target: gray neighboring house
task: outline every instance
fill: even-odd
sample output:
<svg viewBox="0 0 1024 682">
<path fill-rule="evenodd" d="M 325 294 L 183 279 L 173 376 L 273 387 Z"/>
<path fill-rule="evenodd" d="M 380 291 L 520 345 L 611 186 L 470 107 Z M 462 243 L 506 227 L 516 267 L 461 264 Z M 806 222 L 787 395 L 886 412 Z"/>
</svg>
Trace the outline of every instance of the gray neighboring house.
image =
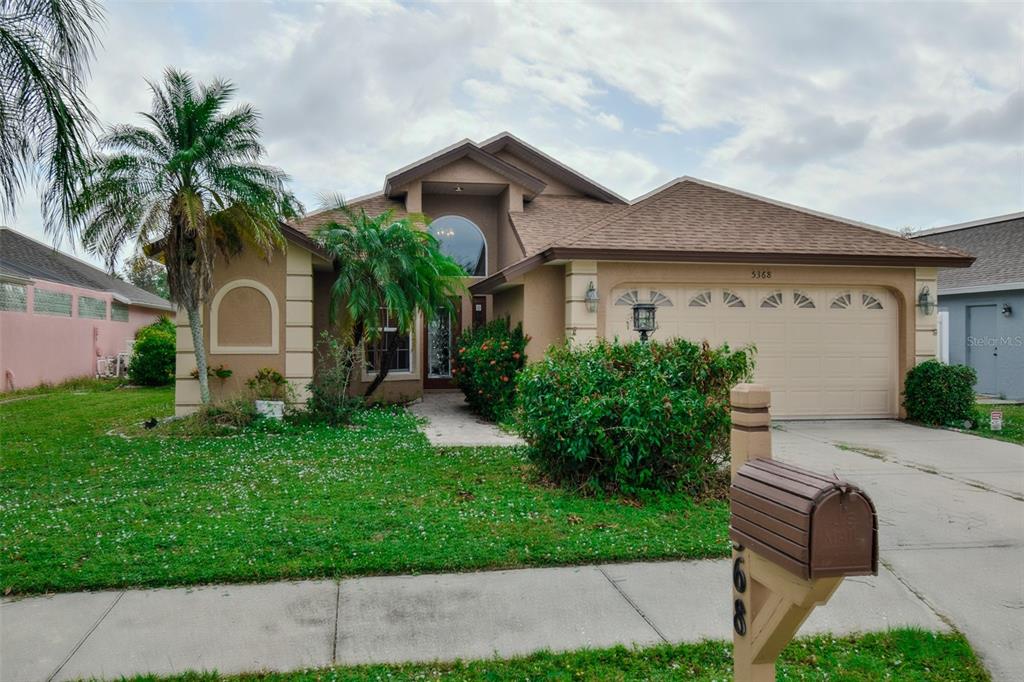
<svg viewBox="0 0 1024 682">
<path fill-rule="evenodd" d="M 1012 214 L 927 230 L 913 235 L 913 239 L 965 251 L 977 257 L 970 268 L 938 270 L 938 304 L 943 337 L 940 341 L 940 356 L 948 362 L 971 365 L 978 373 L 977 393 L 1024 401 L 1024 211 Z"/>
</svg>

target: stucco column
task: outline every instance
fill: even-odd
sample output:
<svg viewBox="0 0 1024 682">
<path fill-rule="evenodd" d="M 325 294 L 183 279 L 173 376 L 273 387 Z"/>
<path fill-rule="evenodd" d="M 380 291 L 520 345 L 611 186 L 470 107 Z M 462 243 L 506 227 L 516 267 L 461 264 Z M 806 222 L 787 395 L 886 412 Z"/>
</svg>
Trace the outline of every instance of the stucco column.
<svg viewBox="0 0 1024 682">
<path fill-rule="evenodd" d="M 573 344 L 585 344 L 597 339 L 597 311 L 591 312 L 587 309 L 585 300 L 586 292 L 591 285 L 597 289 L 597 261 L 572 260 L 565 267 L 565 293 L 566 297 L 565 320 L 565 337 Z"/>
<path fill-rule="evenodd" d="M 184 416 L 195 412 L 201 404 L 200 392 L 198 379 L 191 374 L 197 370 L 193 341 L 186 311 L 179 307 L 175 316 L 176 334 L 175 393 L 175 416 Z M 205 324 L 204 306 L 200 306 L 200 319 Z"/>
<path fill-rule="evenodd" d="M 311 382 L 313 374 L 313 277 L 311 253 L 290 243 L 286 255 L 285 352 L 285 377 L 293 389 L 296 403 L 304 403 L 309 395 L 307 386 Z"/>
<path fill-rule="evenodd" d="M 909 303 L 914 306 L 915 334 L 915 365 L 936 357 L 938 348 L 937 325 L 937 268 L 916 268 L 914 300 Z M 917 306 L 918 298 L 927 287 L 930 300 L 935 304 L 927 315 Z"/>
</svg>

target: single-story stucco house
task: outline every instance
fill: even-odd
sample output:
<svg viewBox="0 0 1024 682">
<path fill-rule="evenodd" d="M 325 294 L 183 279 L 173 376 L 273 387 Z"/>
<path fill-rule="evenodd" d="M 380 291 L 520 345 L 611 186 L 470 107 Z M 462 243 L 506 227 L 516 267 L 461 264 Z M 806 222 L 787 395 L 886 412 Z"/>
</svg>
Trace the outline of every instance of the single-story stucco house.
<svg viewBox="0 0 1024 682">
<path fill-rule="evenodd" d="M 965 269 L 940 269 L 938 275 L 938 303 L 941 319 L 941 357 L 946 362 L 971 365 L 977 373 L 976 392 L 1013 400 L 1024 400 L 1024 211 L 1012 214 L 927 230 L 912 236 L 919 241 L 969 252 L 976 256 L 975 264 Z"/>
<path fill-rule="evenodd" d="M 44 383 L 58 383 L 73 378 L 93 376 L 97 373 L 97 360 L 128 352 L 138 329 L 154 322 L 162 315 L 172 315 L 175 309 L 167 300 L 114 277 L 89 264 L 6 227 L 0 227 L 0 369 L 3 373 L 2 391 L 32 387 Z"/>
<path fill-rule="evenodd" d="M 416 329 L 401 340 L 401 355 L 379 391 L 384 400 L 407 400 L 450 385 L 453 342 L 460 328 L 500 317 L 522 325 L 529 336 L 528 357 L 538 360 L 549 345 L 568 339 L 583 343 L 599 337 L 638 338 L 628 322 L 633 303 L 655 302 L 658 340 L 678 336 L 714 343 L 757 344 L 757 380 L 772 386 L 774 415 L 793 418 L 898 417 L 903 376 L 913 364 L 936 354 L 936 315 L 917 307 L 919 293 L 926 287 L 935 292 L 937 267 L 968 267 L 973 259 L 966 253 L 906 239 L 884 230 L 684 176 L 630 202 L 514 136 L 504 132 L 484 142 L 462 141 L 385 176 L 383 191 L 349 202 L 368 211 L 422 212 L 434 220 L 429 228 L 467 271 L 468 294 L 460 302 L 458 314 Z M 314 372 L 313 341 L 327 325 L 332 263 L 308 236 L 332 215 L 321 211 L 285 227 L 287 254 L 267 262 L 245 255 L 217 264 L 212 299 L 203 312 L 211 365 L 225 364 L 235 375 L 214 393 L 235 390 L 261 366 L 278 368 L 300 392 Z M 177 413 L 193 411 L 200 400 L 186 319 L 179 314 L 177 389 Z M 380 355 L 370 347 L 358 372 L 356 391 L 372 379 Z"/>
</svg>

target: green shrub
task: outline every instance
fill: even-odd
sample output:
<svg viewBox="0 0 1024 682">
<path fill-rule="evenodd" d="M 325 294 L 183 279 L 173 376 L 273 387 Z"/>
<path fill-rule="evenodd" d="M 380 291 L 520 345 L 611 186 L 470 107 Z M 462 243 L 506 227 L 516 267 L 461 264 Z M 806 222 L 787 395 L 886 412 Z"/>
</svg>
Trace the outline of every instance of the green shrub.
<svg viewBox="0 0 1024 682">
<path fill-rule="evenodd" d="M 254 376 L 246 382 L 255 400 L 282 401 L 288 401 L 292 393 L 290 385 L 281 373 L 271 368 L 264 367 L 258 370 Z"/>
<path fill-rule="evenodd" d="M 174 336 L 176 332 L 176 327 L 174 322 L 168 317 L 162 314 L 156 321 L 145 327 L 140 328 L 136 333 L 136 337 L 137 339 L 140 332 L 145 329 L 158 329 Z"/>
<path fill-rule="evenodd" d="M 176 345 L 174 330 L 169 332 L 159 322 L 139 329 L 136 335 L 127 372 L 132 383 L 147 386 L 159 386 L 172 384 L 174 376 Z"/>
<path fill-rule="evenodd" d="M 334 426 L 347 425 L 363 404 L 361 398 L 349 395 L 349 390 L 355 354 L 351 347 L 326 331 L 322 331 L 316 347 L 317 358 L 316 375 L 308 387 L 310 395 L 307 401 L 307 408 L 304 414 L 297 416 L 300 420 L 324 423 Z"/>
<path fill-rule="evenodd" d="M 909 419 L 931 425 L 953 425 L 962 426 L 964 421 L 974 419 L 975 394 L 973 389 L 977 379 L 975 369 L 965 365 L 946 365 L 933 359 L 917 365 L 908 372 L 905 381 L 904 400 L 903 404 Z"/>
<path fill-rule="evenodd" d="M 752 375 L 752 348 L 732 352 L 726 345 L 716 349 L 679 339 L 663 342 L 621 344 L 604 340 L 579 348 L 560 346 L 550 349 L 544 360 L 526 367 L 518 378 L 517 424 L 529 447 L 529 457 L 548 477 L 562 484 L 633 494 L 645 489 L 670 490 L 679 487 L 693 493 L 703 492 L 718 476 L 727 458 L 730 423 L 729 390 Z"/>
<path fill-rule="evenodd" d="M 516 388 L 516 377 L 526 362 L 525 347 L 529 339 L 523 333 L 521 324 L 511 330 L 508 321 L 502 319 L 493 321 L 483 326 L 467 330 L 459 337 L 453 371 L 453 377 L 456 384 L 465 394 L 467 403 L 474 412 L 492 421 L 500 420 L 506 416 L 514 404 Z"/>
</svg>

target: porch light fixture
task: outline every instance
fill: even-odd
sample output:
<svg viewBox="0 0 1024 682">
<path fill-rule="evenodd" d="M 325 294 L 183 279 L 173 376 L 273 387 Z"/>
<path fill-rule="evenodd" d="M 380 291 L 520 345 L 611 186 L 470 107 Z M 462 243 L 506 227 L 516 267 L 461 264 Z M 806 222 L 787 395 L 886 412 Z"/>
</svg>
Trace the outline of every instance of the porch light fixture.
<svg viewBox="0 0 1024 682">
<path fill-rule="evenodd" d="M 656 306 L 652 303 L 641 303 L 637 302 L 632 306 L 633 318 L 633 330 L 639 332 L 641 342 L 646 342 L 648 339 L 648 335 L 656 330 Z"/>
<path fill-rule="evenodd" d="M 1005 317 L 1011 317 L 1013 310 L 1010 304 L 1004 303 L 1001 307 L 1001 314 Z"/>
<path fill-rule="evenodd" d="M 935 306 L 935 303 L 930 294 L 930 290 L 928 286 L 923 286 L 918 296 L 917 306 L 925 316 L 931 315 L 931 314 Z"/>
<path fill-rule="evenodd" d="M 596 313 L 598 308 L 599 296 L 593 281 L 590 281 L 584 297 L 587 310 L 591 313 Z"/>
</svg>

